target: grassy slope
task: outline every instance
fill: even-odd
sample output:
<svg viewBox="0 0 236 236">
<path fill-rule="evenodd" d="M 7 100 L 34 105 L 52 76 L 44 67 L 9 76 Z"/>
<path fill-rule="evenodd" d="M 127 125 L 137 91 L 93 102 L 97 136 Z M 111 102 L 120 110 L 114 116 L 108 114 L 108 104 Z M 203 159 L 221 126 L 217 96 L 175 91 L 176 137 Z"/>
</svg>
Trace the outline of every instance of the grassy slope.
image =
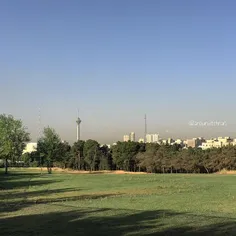
<svg viewBox="0 0 236 236">
<path fill-rule="evenodd" d="M 0 175 L 0 235 L 121 235 L 236 235 L 236 176 L 218 175 L 131 175 L 94 174 L 88 175 L 62 174 L 56 173 L 49 175 L 44 172 L 42 176 L 37 172 L 22 172 L 12 171 L 11 175 L 7 177 Z"/>
</svg>

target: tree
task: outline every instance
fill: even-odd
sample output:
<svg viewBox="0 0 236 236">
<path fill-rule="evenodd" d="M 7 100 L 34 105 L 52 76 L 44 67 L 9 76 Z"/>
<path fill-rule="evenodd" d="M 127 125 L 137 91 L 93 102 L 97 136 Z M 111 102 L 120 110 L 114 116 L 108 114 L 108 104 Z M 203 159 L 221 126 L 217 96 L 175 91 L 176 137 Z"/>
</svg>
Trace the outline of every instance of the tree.
<svg viewBox="0 0 236 236">
<path fill-rule="evenodd" d="M 67 168 L 68 163 L 71 158 L 72 154 L 71 151 L 71 147 L 68 142 L 61 142 L 58 147 L 59 156 L 58 156 L 56 161 L 58 161 L 53 165 L 61 168 Z"/>
<path fill-rule="evenodd" d="M 91 171 L 96 170 L 98 168 L 99 162 L 99 143 L 97 141 L 89 139 L 89 140 L 86 141 L 84 145 L 84 153 L 85 161 L 89 167 Z"/>
<path fill-rule="evenodd" d="M 15 118 L 11 115 L 6 116 L 8 115 L 2 114 L 4 115 L 0 115 L 0 156 L 4 158 L 5 160 L 5 174 L 9 173 L 8 172 L 8 160 L 14 161 L 21 156 L 24 149 L 26 145 L 26 142 L 30 141 L 29 134 L 24 126 L 21 120 L 13 119 Z"/>
<path fill-rule="evenodd" d="M 112 146 L 111 150 L 113 162 L 114 162 L 116 169 L 122 169 L 122 162 L 121 158 L 122 152 L 122 142 L 118 141 L 117 144 Z"/>
<path fill-rule="evenodd" d="M 80 140 L 76 142 L 75 142 L 71 149 L 72 155 L 72 159 L 71 157 L 69 165 L 75 169 L 80 170 L 85 168 L 84 153 L 84 147 L 85 141 L 81 140 Z"/>
<path fill-rule="evenodd" d="M 107 145 L 102 145 L 104 146 L 100 147 L 99 154 L 99 170 L 112 170 L 112 155 L 110 151 L 110 150 Z"/>
<path fill-rule="evenodd" d="M 38 140 L 37 151 L 38 151 L 41 158 L 41 165 L 45 162 L 46 162 L 48 171 L 49 175 L 52 171 L 51 167 L 52 167 L 54 161 L 58 160 L 60 158 L 60 154 L 61 142 L 59 135 L 55 132 L 55 130 L 49 127 L 45 128 L 44 127 L 43 136 L 43 137 Z"/>
</svg>

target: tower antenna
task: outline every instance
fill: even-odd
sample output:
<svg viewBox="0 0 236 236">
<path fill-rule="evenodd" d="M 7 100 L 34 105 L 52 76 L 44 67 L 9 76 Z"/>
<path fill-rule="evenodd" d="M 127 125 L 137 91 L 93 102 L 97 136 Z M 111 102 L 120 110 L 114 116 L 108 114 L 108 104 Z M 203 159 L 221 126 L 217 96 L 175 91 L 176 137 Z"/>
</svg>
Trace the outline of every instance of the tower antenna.
<svg viewBox="0 0 236 236">
<path fill-rule="evenodd" d="M 78 110 L 78 116 L 76 121 L 77 125 L 77 141 L 81 140 L 80 139 L 80 125 L 82 121 L 81 120 L 79 117 L 79 108 Z"/>
</svg>

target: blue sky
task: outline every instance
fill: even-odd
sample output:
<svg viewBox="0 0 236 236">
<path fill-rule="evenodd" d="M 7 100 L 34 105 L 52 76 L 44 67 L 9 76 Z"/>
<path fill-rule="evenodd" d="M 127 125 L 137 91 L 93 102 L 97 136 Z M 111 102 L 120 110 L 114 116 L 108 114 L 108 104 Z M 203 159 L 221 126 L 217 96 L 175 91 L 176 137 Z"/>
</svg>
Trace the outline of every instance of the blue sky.
<svg viewBox="0 0 236 236">
<path fill-rule="evenodd" d="M 144 129 L 144 114 L 147 113 L 148 121 L 148 132 L 159 133 L 163 137 L 182 137 L 228 135 L 235 136 L 236 126 L 234 122 L 236 115 L 234 109 L 235 102 L 236 49 L 235 45 L 236 39 L 236 2 L 228 0 L 220 1 L 201 0 L 197 1 L 181 0 L 141 0 L 97 1 L 83 0 L 60 1 L 1 0 L 0 5 L 0 96 L 0 113 L 7 113 L 23 120 L 30 132 L 33 140 L 37 139 L 39 106 L 41 110 L 41 126 L 50 126 L 56 129 L 63 139 L 74 141 L 76 137 L 75 123 L 78 107 L 82 121 L 81 135 L 83 139 L 94 138 L 101 142 L 111 142 L 122 138 L 123 134 L 134 131 L 141 137 Z M 188 120 L 205 121 L 227 121 L 227 127 L 188 127 Z"/>
</svg>

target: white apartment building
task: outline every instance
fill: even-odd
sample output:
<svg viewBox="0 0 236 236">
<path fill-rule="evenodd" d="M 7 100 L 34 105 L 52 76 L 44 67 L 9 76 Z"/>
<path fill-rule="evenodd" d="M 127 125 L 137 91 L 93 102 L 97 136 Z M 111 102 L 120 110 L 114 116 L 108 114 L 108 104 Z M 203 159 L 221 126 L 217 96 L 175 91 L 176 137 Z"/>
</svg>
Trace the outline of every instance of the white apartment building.
<svg viewBox="0 0 236 236">
<path fill-rule="evenodd" d="M 125 142 L 132 141 L 130 142 L 135 142 L 135 132 L 132 132 L 128 135 L 124 135 L 123 137 L 123 141 Z"/>
<path fill-rule="evenodd" d="M 200 147 L 205 150 L 205 149 L 212 148 L 219 148 L 225 146 L 227 146 L 231 144 L 234 145 L 234 141 L 229 137 L 218 137 L 217 139 L 213 139 L 207 140 L 205 142 L 204 141 Z"/>
<path fill-rule="evenodd" d="M 150 134 L 146 134 L 146 143 L 152 143 L 152 135 Z"/>
<path fill-rule="evenodd" d="M 159 141 L 159 134 L 147 134 L 146 137 L 146 142 L 149 143 L 158 143 Z"/>
<path fill-rule="evenodd" d="M 221 146 L 227 146 L 233 142 L 233 141 L 234 140 L 229 137 L 223 137 L 225 138 L 221 137 L 218 137 L 218 140 L 221 144 Z"/>
<path fill-rule="evenodd" d="M 128 142 L 130 140 L 130 136 L 129 135 L 125 135 L 124 134 L 123 139 L 124 142 Z"/>
<path fill-rule="evenodd" d="M 131 132 L 130 135 L 130 140 L 131 142 L 135 142 L 135 132 Z"/>
<path fill-rule="evenodd" d="M 25 153 L 29 153 L 33 152 L 37 150 L 37 143 L 27 143 L 25 149 L 23 151 L 23 155 Z"/>
<path fill-rule="evenodd" d="M 159 142 L 159 134 L 153 134 L 153 142 L 155 143 Z"/>
<path fill-rule="evenodd" d="M 209 139 L 211 140 L 207 140 L 201 144 L 203 145 L 199 146 L 204 150 L 209 148 L 213 148 L 214 146 L 214 141 L 216 140 L 213 139 Z"/>
</svg>

